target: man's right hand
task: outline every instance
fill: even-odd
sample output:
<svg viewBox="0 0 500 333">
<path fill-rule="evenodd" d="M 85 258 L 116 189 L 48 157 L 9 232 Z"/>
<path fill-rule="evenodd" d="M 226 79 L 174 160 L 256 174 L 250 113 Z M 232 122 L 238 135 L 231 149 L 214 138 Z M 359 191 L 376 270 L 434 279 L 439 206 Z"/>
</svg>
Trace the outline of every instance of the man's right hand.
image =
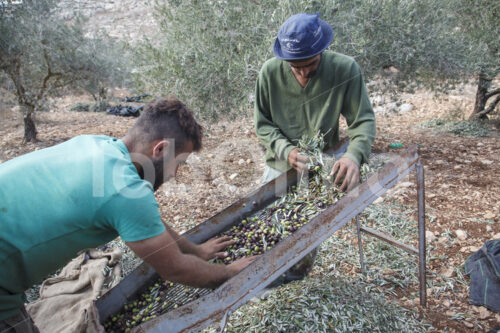
<svg viewBox="0 0 500 333">
<path fill-rule="evenodd" d="M 249 257 L 246 257 L 239 259 L 228 265 L 227 264 L 227 269 L 231 272 L 232 276 L 236 275 L 238 273 L 246 267 L 251 263 L 259 257 L 257 256 L 253 256 Z"/>
<path fill-rule="evenodd" d="M 308 157 L 299 153 L 299 148 L 294 148 L 289 154 L 288 159 L 288 163 L 289 163 L 291 167 L 300 172 L 306 171 L 307 167 Z"/>
<path fill-rule="evenodd" d="M 125 242 L 136 254 L 151 265 L 159 274 L 164 279 L 173 282 L 177 282 L 195 287 L 202 287 L 215 288 L 236 274 L 255 260 L 255 257 L 249 257 L 240 259 L 229 265 L 217 264 L 212 264 L 194 255 L 190 254 L 182 253 L 175 240 L 167 229 L 163 233 L 157 236 L 138 241 L 130 242 Z"/>
</svg>

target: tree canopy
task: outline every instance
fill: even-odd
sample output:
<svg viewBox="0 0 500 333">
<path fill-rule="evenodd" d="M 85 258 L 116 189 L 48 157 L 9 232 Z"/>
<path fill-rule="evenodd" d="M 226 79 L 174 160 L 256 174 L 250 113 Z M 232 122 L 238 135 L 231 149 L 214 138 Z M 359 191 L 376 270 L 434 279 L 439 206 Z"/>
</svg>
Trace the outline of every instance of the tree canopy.
<svg viewBox="0 0 500 333">
<path fill-rule="evenodd" d="M 482 27 L 471 31 L 461 18 L 464 14 L 471 23 L 480 21 L 485 11 L 498 12 L 498 5 L 466 0 L 433 1 L 365 0 L 344 1 L 334 0 L 319 1 L 287 0 L 283 1 L 261 0 L 246 2 L 231 0 L 206 1 L 186 0 L 157 2 L 156 17 L 161 27 L 160 35 L 144 43 L 140 49 L 140 57 L 137 80 L 144 90 L 160 93 L 172 92 L 184 99 L 203 116 L 213 119 L 222 114 L 237 114 L 246 111 L 251 104 L 256 75 L 265 60 L 273 56 L 272 45 L 280 25 L 290 16 L 298 12 L 321 13 L 321 18 L 331 24 L 335 32 L 335 40 L 329 48 L 356 58 L 368 79 L 382 73 L 384 68 L 395 67 L 398 71 L 396 83 L 401 86 L 420 85 L 436 88 L 467 80 L 478 71 L 480 61 L 484 60 L 485 45 L 497 45 L 494 32 L 498 25 L 487 34 L 483 30 L 494 23 L 495 14 L 488 13 L 494 18 L 479 25 Z M 462 12 L 465 1 L 471 12 Z M 493 57 L 488 60 L 489 65 L 494 62 Z"/>
</svg>

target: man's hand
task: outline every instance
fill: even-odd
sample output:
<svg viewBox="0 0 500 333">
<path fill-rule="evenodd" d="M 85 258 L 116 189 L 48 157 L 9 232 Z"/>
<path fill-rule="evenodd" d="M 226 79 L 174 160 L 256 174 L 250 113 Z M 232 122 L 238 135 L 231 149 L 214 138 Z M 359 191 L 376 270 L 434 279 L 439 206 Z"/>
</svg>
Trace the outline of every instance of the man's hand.
<svg viewBox="0 0 500 333">
<path fill-rule="evenodd" d="M 205 260 L 209 260 L 215 258 L 219 258 L 223 259 L 228 255 L 227 252 L 220 252 L 228 246 L 237 243 L 228 236 L 224 236 L 222 237 L 218 237 L 212 238 L 205 242 L 199 245 L 198 246 L 197 256 Z"/>
<path fill-rule="evenodd" d="M 355 186 L 359 183 L 360 178 L 360 174 L 359 167 L 354 161 L 346 157 L 342 157 L 335 163 L 330 174 L 330 177 L 335 177 L 333 184 L 337 186 L 345 175 L 344 180 L 340 186 L 340 191 L 349 191 Z"/>
<path fill-rule="evenodd" d="M 232 275 L 233 276 L 237 274 L 251 263 L 259 257 L 257 256 L 253 256 L 249 257 L 245 257 L 237 260 L 230 264 L 226 266 L 230 271 Z"/>
<path fill-rule="evenodd" d="M 289 154 L 288 159 L 288 163 L 296 170 L 300 172 L 306 171 L 307 167 L 308 157 L 299 153 L 299 148 L 294 148 Z"/>
</svg>

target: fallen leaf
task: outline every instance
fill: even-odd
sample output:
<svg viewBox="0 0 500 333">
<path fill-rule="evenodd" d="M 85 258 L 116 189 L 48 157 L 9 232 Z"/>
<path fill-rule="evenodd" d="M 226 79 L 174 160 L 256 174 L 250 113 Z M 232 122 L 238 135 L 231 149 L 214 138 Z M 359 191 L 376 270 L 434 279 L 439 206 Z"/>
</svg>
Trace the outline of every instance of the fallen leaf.
<svg viewBox="0 0 500 333">
<path fill-rule="evenodd" d="M 442 272 L 442 276 L 447 277 L 445 278 L 450 278 L 454 276 L 455 274 L 455 269 L 451 267 L 447 269 Z"/>
<path fill-rule="evenodd" d="M 445 312 L 445 316 L 446 315 L 450 317 L 452 317 L 456 315 L 456 312 L 449 310 Z"/>
</svg>

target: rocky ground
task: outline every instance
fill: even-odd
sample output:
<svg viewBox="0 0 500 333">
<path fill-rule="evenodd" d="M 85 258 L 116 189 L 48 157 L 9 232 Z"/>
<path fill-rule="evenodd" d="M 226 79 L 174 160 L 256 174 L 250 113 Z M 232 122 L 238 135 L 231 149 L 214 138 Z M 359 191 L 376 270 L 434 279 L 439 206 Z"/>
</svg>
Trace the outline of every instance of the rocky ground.
<svg viewBox="0 0 500 333">
<path fill-rule="evenodd" d="M 418 143 L 425 170 L 426 183 L 427 237 L 430 254 L 429 259 L 428 306 L 424 309 L 419 306 L 416 299 L 408 296 L 418 288 L 416 282 L 409 289 L 397 288 L 398 296 L 392 296 L 400 305 L 419 313 L 439 331 L 448 332 L 477 331 L 500 326 L 500 315 L 481 307 L 471 306 L 468 301 L 468 277 L 463 276 L 463 261 L 487 240 L 500 238 L 500 165 L 500 136 L 494 120 L 489 123 L 490 133 L 487 137 L 463 137 L 423 127 L 431 119 L 460 120 L 466 116 L 473 103 L 473 88 L 468 86 L 461 90 L 436 98 L 426 92 L 400 96 L 394 105 L 388 97 L 372 96 L 377 112 L 377 138 L 373 147 L 373 153 L 398 152 L 388 147 L 391 142 L 401 142 L 405 146 Z M 250 116 L 231 121 L 222 121 L 216 124 L 205 124 L 204 148 L 201 152 L 193 154 L 179 171 L 177 178 L 164 185 L 157 193 L 163 219 L 181 232 L 203 221 L 258 187 L 263 165 L 263 152 L 253 130 Z M 0 129 L 0 163 L 25 153 L 53 145 L 80 134 L 103 134 L 118 137 L 123 136 L 135 120 L 106 114 L 68 111 L 71 105 L 85 100 L 85 96 L 71 96 L 53 102 L 59 107 L 51 112 L 38 113 L 36 118 L 40 142 L 24 144 L 22 118 L 15 108 L 2 107 Z M 396 200 L 403 205 L 416 206 L 414 174 L 380 200 Z M 124 93 L 117 92 L 117 97 L 123 97 Z M 449 283 L 453 288 L 442 287 Z"/>
</svg>

